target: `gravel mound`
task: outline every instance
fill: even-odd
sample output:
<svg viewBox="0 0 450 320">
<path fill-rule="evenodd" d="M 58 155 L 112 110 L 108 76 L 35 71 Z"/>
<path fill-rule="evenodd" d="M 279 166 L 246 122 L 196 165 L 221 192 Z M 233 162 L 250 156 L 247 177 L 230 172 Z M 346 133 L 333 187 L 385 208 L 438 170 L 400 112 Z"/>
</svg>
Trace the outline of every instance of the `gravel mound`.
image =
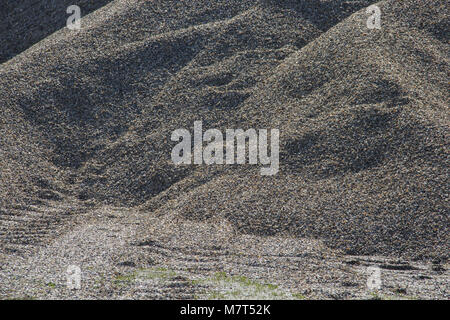
<svg viewBox="0 0 450 320">
<path fill-rule="evenodd" d="M 240 233 L 261 236 L 290 236 L 322 239 L 330 247 L 354 255 L 379 254 L 421 259 L 448 259 L 449 244 L 448 185 L 448 11 L 443 1 L 381 1 L 382 30 L 368 30 L 366 8 L 374 1 L 193 1 L 187 2 L 122 0 L 113 2 L 85 17 L 81 31 L 61 29 L 22 53 L 0 65 L 0 99 L 4 113 L 1 119 L 0 235 L 4 251 L 13 244 L 27 245 L 54 237 L 70 224 L 67 212 L 84 212 L 103 205 L 138 208 L 156 215 L 174 214 L 193 221 L 225 218 Z M 203 128 L 278 128 L 280 132 L 280 173 L 270 177 L 259 175 L 259 166 L 175 166 L 171 161 L 171 131 L 180 128 L 192 129 L 195 120 L 203 120 Z M 7 40 L 4 61 L 53 30 L 46 28 L 25 46 L 11 48 Z M 52 226 L 38 229 L 45 237 L 14 237 L 18 228 L 33 233 L 37 222 Z"/>
</svg>

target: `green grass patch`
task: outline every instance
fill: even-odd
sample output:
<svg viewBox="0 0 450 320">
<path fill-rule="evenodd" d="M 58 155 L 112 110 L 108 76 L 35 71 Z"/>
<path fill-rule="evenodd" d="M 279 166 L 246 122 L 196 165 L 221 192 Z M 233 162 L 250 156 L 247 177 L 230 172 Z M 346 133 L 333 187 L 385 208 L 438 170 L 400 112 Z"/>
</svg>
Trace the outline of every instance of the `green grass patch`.
<svg viewBox="0 0 450 320">
<path fill-rule="evenodd" d="M 245 276 L 239 275 L 230 276 L 223 272 L 217 272 L 213 277 L 202 280 L 195 280 L 197 284 L 202 284 L 212 289 L 203 293 L 200 298 L 205 299 L 221 299 L 225 300 L 230 299 L 294 299 L 295 297 L 288 291 L 280 289 L 278 285 L 259 281 L 251 279 Z"/>
<path fill-rule="evenodd" d="M 292 296 L 296 299 L 300 300 L 304 300 L 307 299 L 306 296 L 303 295 L 299 293 L 293 293 Z"/>
</svg>

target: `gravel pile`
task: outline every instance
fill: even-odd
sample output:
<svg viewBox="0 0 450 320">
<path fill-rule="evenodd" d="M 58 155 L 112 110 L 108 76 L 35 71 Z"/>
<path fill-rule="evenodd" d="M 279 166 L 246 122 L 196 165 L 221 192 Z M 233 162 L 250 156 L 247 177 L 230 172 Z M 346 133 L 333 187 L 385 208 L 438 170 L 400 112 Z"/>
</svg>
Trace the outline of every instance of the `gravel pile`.
<svg viewBox="0 0 450 320">
<path fill-rule="evenodd" d="M 366 8 L 375 1 L 237 1 L 156 1 L 116 0 L 83 18 L 81 31 L 62 29 L 42 39 L 64 25 L 67 14 L 55 14 L 67 4 L 61 2 L 47 19 L 40 16 L 27 21 L 34 25 L 44 19 L 42 31 L 31 32 L 26 41 L 17 45 L 21 34 L 31 28 L 26 24 L 15 25 L 32 8 L 49 7 L 39 0 L 25 11 L 16 6 L 3 21 L 9 36 L 0 45 L 0 100 L 3 114 L 0 120 L 0 260 L 13 256 L 29 261 L 36 250 L 56 240 L 75 243 L 85 215 L 92 217 L 105 206 L 140 212 L 147 217 L 174 216 L 191 223 L 212 223 L 218 219 L 228 222 L 240 237 L 309 238 L 324 242 L 329 248 L 344 255 L 381 255 L 446 263 L 449 251 L 448 172 L 449 94 L 448 9 L 445 1 L 382 1 L 376 4 L 381 8 L 381 29 L 368 29 Z M 194 121 L 203 120 L 203 128 L 280 129 L 280 172 L 274 176 L 260 176 L 260 165 L 221 166 L 173 165 L 170 152 L 176 143 L 169 140 L 174 129 L 185 128 L 192 131 Z M 83 12 L 94 10 L 111 1 L 100 1 L 88 6 L 79 0 Z M 147 240 L 146 227 L 133 232 L 134 241 Z M 20 52 L 42 38 L 26 52 Z"/>
</svg>

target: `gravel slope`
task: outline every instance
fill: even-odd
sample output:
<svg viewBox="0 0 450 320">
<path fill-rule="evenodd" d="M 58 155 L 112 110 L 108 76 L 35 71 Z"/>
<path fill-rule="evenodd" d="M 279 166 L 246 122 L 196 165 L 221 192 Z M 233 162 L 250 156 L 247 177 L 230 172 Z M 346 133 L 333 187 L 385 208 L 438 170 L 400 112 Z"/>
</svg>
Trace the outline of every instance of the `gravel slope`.
<svg viewBox="0 0 450 320">
<path fill-rule="evenodd" d="M 0 65 L 0 99 L 2 106 L 0 152 L 0 249 L 2 297 L 17 297 L 27 285 L 31 297 L 69 298 L 72 293 L 63 289 L 63 266 L 71 260 L 93 270 L 89 281 L 95 283 L 106 277 L 108 285 L 79 291 L 78 298 L 206 297 L 203 289 L 219 285 L 210 279 L 218 272 L 274 281 L 288 292 L 314 298 L 367 298 L 364 270 L 369 265 L 387 265 L 385 294 L 396 295 L 395 290 L 404 288 L 415 297 L 448 298 L 449 217 L 448 212 L 448 11 L 443 1 L 380 1 L 382 30 L 367 30 L 365 7 L 375 1 L 193 1 L 189 2 L 117 0 L 85 17 L 81 31 L 60 30 Z M 173 129 L 191 128 L 195 120 L 202 120 L 205 128 L 278 128 L 280 132 L 280 173 L 274 177 L 259 176 L 259 166 L 175 166 L 170 162 Z M 190 281 L 146 283 L 138 290 L 136 278 L 117 287 L 114 281 L 135 271 L 161 266 Z M 246 252 L 253 258 L 263 256 L 265 260 L 251 272 L 244 271 L 253 263 L 236 257 L 219 264 L 221 251 Z M 204 247 L 201 255 L 188 242 L 196 233 L 181 234 L 180 226 L 166 221 L 176 221 L 201 235 L 195 244 Z M 273 246 L 286 240 L 296 253 L 281 253 Z M 207 234 L 216 224 L 223 248 L 215 250 L 217 239 Z M 293 269 L 306 270 L 304 278 L 289 279 Z M 178 289 L 197 277 L 203 279 L 188 290 Z M 54 29 L 47 27 L 33 39 L 42 39 Z M 1 49 L 10 56 L 26 48 L 10 49 Z M 267 273 L 275 264 L 280 266 L 279 275 Z M 40 282 L 57 284 L 58 290 L 50 290 Z M 128 255 L 133 264 L 122 265 Z M 50 17 L 47 25 L 57 26 Z M 246 242 L 256 245 L 245 249 Z"/>
</svg>

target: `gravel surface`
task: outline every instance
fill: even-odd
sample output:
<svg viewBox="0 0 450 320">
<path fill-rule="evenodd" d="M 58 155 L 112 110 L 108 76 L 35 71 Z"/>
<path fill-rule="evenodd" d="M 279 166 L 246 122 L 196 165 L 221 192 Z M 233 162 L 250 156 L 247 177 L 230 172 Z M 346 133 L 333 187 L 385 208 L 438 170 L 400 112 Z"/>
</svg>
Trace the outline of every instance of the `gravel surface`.
<svg viewBox="0 0 450 320">
<path fill-rule="evenodd" d="M 3 114 L 0 120 L 0 298 L 87 298 L 91 299 L 228 298 L 319 299 L 412 298 L 449 299 L 448 113 L 448 1 L 380 1 L 382 29 L 368 30 L 366 8 L 375 1 L 236 1 L 154 1 L 120 0 L 96 2 L 78 1 L 83 13 L 82 30 L 72 31 L 64 27 L 66 2 L 32 1 L 2 8 L 0 55 L 0 100 Z M 280 129 L 280 172 L 274 176 L 260 176 L 260 166 L 190 165 L 175 166 L 171 160 L 171 132 L 182 127 L 191 130 L 195 121 L 203 120 L 203 128 Z M 73 263 L 82 269 L 82 290 L 71 291 L 65 286 L 66 268 Z M 383 288 L 376 293 L 367 290 L 367 267 L 376 266 L 382 269 Z M 28 19 L 30 10 L 43 13 Z"/>
<path fill-rule="evenodd" d="M 66 23 L 69 16 L 66 12 L 67 8 L 72 5 L 79 5 L 82 15 L 86 15 L 112 1 L 109 0 L 97 0 L 93 1 L 85 0 L 60 0 L 40 1 L 33 0 L 7 1 L 0 2 L 0 37 L 2 41 L 0 44 L 0 64 L 17 55 L 56 31 L 66 26 Z"/>
</svg>

